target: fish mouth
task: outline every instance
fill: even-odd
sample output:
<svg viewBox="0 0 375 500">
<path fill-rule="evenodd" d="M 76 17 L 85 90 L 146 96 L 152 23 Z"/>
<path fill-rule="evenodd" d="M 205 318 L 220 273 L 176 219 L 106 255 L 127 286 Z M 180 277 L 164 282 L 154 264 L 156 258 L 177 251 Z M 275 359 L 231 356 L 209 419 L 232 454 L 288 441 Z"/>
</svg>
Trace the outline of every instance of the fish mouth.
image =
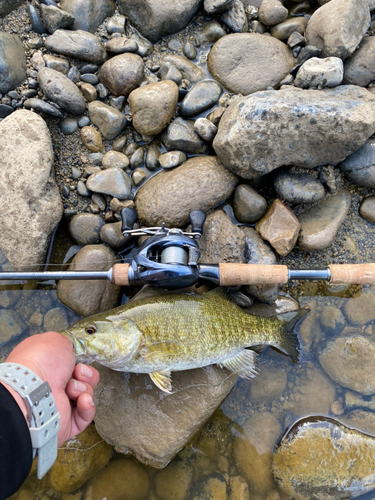
<svg viewBox="0 0 375 500">
<path fill-rule="evenodd" d="M 67 337 L 72 341 L 73 347 L 74 352 L 76 356 L 82 355 L 86 353 L 86 347 L 84 341 L 76 337 L 68 330 L 65 330 L 61 332 L 60 333 Z"/>
</svg>

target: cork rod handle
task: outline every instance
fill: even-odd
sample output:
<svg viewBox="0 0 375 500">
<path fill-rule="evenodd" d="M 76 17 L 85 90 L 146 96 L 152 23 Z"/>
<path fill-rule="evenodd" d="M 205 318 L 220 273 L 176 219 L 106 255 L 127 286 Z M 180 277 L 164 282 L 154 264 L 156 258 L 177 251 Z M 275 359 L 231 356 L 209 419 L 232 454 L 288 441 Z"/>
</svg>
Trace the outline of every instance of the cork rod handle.
<svg viewBox="0 0 375 500">
<path fill-rule="evenodd" d="M 116 285 L 123 286 L 127 286 L 129 285 L 129 281 L 128 274 L 129 264 L 115 264 L 112 268 L 112 282 Z"/>
<path fill-rule="evenodd" d="M 264 285 L 284 284 L 288 282 L 288 268 L 284 265 L 262 265 L 225 263 L 223 264 L 219 264 L 220 284 L 222 286 L 247 285 Z"/>
<path fill-rule="evenodd" d="M 359 264 L 337 265 L 330 265 L 328 266 L 331 272 L 330 284 L 366 284 L 368 285 L 375 284 L 375 263 L 369 263 L 367 264 Z"/>
</svg>

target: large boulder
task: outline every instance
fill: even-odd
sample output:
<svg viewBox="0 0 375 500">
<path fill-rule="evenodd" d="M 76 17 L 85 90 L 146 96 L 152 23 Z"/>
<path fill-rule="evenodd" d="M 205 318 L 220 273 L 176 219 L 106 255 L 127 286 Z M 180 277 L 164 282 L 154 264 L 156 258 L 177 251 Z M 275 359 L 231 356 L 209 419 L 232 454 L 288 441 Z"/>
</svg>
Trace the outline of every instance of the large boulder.
<svg viewBox="0 0 375 500">
<path fill-rule="evenodd" d="M 270 91 L 260 92 L 236 101 L 228 107 L 221 119 L 213 146 L 219 158 L 228 169 L 246 179 L 253 179 L 284 165 L 293 165 L 307 168 L 311 168 L 329 163 L 337 164 L 365 143 L 368 138 L 375 132 L 375 97 L 365 89 L 355 86 L 340 86 L 334 89 L 316 90 L 306 90 L 290 88 L 279 91 Z"/>
<path fill-rule="evenodd" d="M 365 87 L 375 80 L 375 37 L 371 36 L 364 39 L 358 48 L 349 59 L 346 60 L 344 67 L 344 83 L 349 84 L 363 86 Z"/>
<path fill-rule="evenodd" d="M 0 33 L 0 93 L 6 93 L 11 90 L 13 90 L 23 82 L 26 78 L 26 57 L 21 39 L 16 35 L 2 32 L 4 33 Z"/>
<path fill-rule="evenodd" d="M 48 50 L 70 57 L 97 64 L 102 64 L 107 58 L 106 51 L 99 38 L 96 36 L 83 30 L 79 30 L 75 31 L 59 29 L 46 39 L 45 46 Z"/>
<path fill-rule="evenodd" d="M 158 41 L 161 37 L 175 33 L 184 29 L 196 13 L 203 2 L 200 0 L 180 0 L 177 2 L 172 2 L 164 0 L 133 0 L 130 2 L 127 0 L 119 0 L 119 9 L 120 13 L 128 17 L 131 24 L 135 26 L 147 39 L 154 43 Z"/>
<path fill-rule="evenodd" d="M 18 110 L 3 120 L 0 124 L 0 167 L 1 171 L 0 180 L 0 247 L 13 267 L 22 266 L 21 270 L 37 271 L 45 261 L 52 234 L 62 216 L 63 208 L 59 193 L 53 175 L 53 152 L 50 134 L 46 124 L 40 116 L 30 111 L 24 110 Z"/>
<path fill-rule="evenodd" d="M 0 0 L 0 17 L 4 17 L 5 16 L 22 5 L 26 1 L 24 0 Z"/>
<path fill-rule="evenodd" d="M 94 33 L 97 28 L 104 20 L 104 19 L 113 15 L 115 11 L 115 3 L 111 0 L 62 0 L 60 5 L 62 9 L 73 15 L 75 19 L 74 24 L 74 30 L 82 30 Z"/>
</svg>

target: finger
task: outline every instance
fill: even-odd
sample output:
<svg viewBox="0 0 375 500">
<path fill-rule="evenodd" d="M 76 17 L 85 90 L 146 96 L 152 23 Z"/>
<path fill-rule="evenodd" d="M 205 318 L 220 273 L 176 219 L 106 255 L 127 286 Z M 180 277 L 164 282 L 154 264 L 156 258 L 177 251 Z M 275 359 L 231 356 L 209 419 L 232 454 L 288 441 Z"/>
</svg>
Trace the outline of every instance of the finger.
<svg viewBox="0 0 375 500">
<path fill-rule="evenodd" d="M 74 437 L 81 432 L 85 430 L 88 425 L 93 421 L 95 414 L 95 405 L 92 397 L 88 394 L 81 394 L 77 400 L 76 406 L 72 412 L 72 417 L 71 434 L 70 438 Z"/>
<path fill-rule="evenodd" d="M 71 379 L 68 383 L 66 387 L 66 393 L 69 398 L 74 401 L 76 401 L 82 394 L 86 393 L 93 397 L 93 390 L 92 386 L 81 381 L 73 379 Z"/>
<path fill-rule="evenodd" d="M 89 384 L 92 388 L 96 387 L 99 381 L 99 372 L 94 368 L 81 363 L 80 363 L 75 366 L 73 373 L 73 378 Z"/>
</svg>

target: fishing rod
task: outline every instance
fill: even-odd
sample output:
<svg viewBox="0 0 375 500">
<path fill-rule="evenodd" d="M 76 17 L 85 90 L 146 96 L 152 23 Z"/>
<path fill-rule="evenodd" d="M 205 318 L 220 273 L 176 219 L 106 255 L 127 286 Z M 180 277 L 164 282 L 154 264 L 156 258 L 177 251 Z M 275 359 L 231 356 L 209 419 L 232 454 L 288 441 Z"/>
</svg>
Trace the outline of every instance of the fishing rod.
<svg viewBox="0 0 375 500">
<path fill-rule="evenodd" d="M 252 285 L 269 285 L 284 284 L 293 280 L 325 280 L 332 284 L 375 284 L 375 263 L 342 265 L 330 265 L 325 269 L 305 269 L 291 270 L 285 265 L 240 264 L 234 263 L 208 264 L 198 264 L 200 253 L 196 240 L 201 237 L 206 216 L 205 211 L 197 210 L 190 212 L 191 232 L 185 232 L 177 228 L 167 229 L 164 223 L 159 227 L 132 229 L 138 218 L 137 213 L 134 209 L 128 207 L 121 210 L 122 226 L 121 231 L 125 238 L 140 236 L 149 236 L 140 247 L 129 263 L 116 264 L 107 271 L 77 271 L 9 272 L 0 272 L 0 280 L 89 280 L 108 279 L 111 283 L 122 286 L 146 284 L 168 289 L 176 289 L 190 286 L 202 279 L 221 286 Z"/>
</svg>

